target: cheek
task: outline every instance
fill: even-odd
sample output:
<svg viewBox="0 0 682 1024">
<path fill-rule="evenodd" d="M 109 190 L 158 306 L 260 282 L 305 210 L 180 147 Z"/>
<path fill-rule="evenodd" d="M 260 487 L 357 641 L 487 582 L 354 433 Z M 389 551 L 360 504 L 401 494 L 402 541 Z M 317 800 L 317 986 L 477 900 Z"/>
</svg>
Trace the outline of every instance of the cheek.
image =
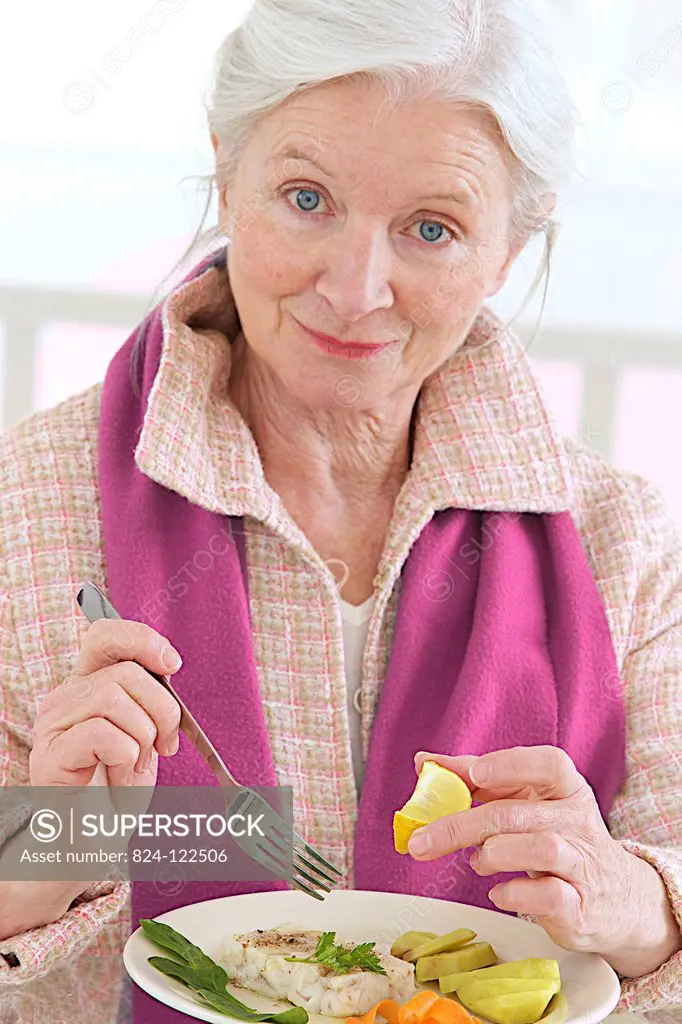
<svg viewBox="0 0 682 1024">
<path fill-rule="evenodd" d="M 485 299 L 487 283 L 485 269 L 477 258 L 466 257 L 431 282 L 430 286 L 417 302 L 416 295 L 409 314 L 417 332 L 442 333 L 456 343 L 460 332 L 466 332 L 472 319 L 476 314 Z"/>
<path fill-rule="evenodd" d="M 283 240 L 282 234 L 270 229 L 265 220 L 259 218 L 252 221 L 249 226 L 235 231 L 230 247 L 230 277 L 238 282 L 241 289 L 256 292 L 263 296 L 278 296 L 297 292 L 304 278 L 302 261 L 295 259 L 290 246 Z"/>
</svg>

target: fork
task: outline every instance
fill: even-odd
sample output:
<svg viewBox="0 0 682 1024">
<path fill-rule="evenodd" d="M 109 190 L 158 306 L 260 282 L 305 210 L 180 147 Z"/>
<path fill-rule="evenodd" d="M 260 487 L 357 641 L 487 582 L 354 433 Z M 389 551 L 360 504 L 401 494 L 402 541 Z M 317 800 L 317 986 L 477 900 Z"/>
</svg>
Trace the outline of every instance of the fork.
<svg viewBox="0 0 682 1024">
<path fill-rule="evenodd" d="M 337 882 L 342 873 L 301 838 L 258 793 L 248 787 L 243 787 L 230 772 L 218 752 L 166 676 L 145 670 L 175 698 L 181 708 L 180 729 L 208 765 L 220 786 L 227 791 L 239 789 L 233 797 L 224 796 L 232 813 L 236 806 L 241 814 L 262 815 L 265 822 L 261 836 L 233 837 L 247 855 L 263 865 L 278 877 L 312 897 L 321 901 Z M 90 623 L 103 618 L 116 620 L 121 618 L 103 592 L 89 580 L 77 593 L 77 602 Z"/>
</svg>

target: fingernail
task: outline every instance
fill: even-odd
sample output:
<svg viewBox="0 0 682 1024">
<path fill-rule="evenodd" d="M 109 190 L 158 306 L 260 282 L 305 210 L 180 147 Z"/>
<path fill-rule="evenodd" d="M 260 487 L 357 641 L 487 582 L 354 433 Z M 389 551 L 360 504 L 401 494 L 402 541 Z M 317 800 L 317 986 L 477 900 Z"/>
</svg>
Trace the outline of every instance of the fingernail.
<svg viewBox="0 0 682 1024">
<path fill-rule="evenodd" d="M 495 887 L 489 891 L 488 896 L 490 900 L 493 904 L 501 909 L 503 909 L 505 905 L 506 886 L 500 885 Z"/>
<path fill-rule="evenodd" d="M 171 756 L 177 753 L 179 746 L 179 736 L 180 735 L 176 734 L 175 738 L 167 745 L 163 752 L 165 756 Z"/>
<path fill-rule="evenodd" d="M 414 756 L 414 758 L 415 762 L 418 758 L 428 756 L 427 752 L 423 751 L 418 751 Z"/>
<path fill-rule="evenodd" d="M 481 857 L 479 849 L 476 849 L 472 854 L 469 859 L 470 866 L 473 868 L 477 867 L 480 863 Z"/>
<path fill-rule="evenodd" d="M 163 652 L 162 659 L 165 665 L 169 670 L 174 671 L 178 670 L 182 664 L 182 660 L 180 656 L 171 646 L 167 646 Z"/>
<path fill-rule="evenodd" d="M 477 760 L 469 767 L 469 776 L 471 780 L 476 786 L 480 787 L 488 783 L 491 777 L 491 771 L 490 766 Z"/>
<path fill-rule="evenodd" d="M 409 840 L 408 847 L 410 853 L 419 856 L 430 851 L 432 844 L 432 838 L 429 829 L 417 829 L 411 836 Z"/>
</svg>

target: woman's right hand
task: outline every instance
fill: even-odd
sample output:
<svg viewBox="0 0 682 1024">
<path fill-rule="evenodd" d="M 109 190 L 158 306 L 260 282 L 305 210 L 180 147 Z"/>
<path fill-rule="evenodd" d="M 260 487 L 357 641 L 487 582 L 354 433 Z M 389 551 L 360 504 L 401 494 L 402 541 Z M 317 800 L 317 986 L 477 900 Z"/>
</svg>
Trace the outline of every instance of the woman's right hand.
<svg viewBox="0 0 682 1024">
<path fill-rule="evenodd" d="M 155 785 L 159 755 L 170 756 L 177 751 L 180 708 L 173 696 L 145 670 L 171 676 L 181 666 L 180 658 L 166 639 L 149 626 L 134 621 L 101 619 L 92 624 L 86 633 L 73 671 L 66 680 L 43 699 L 34 727 L 32 748 L 29 759 L 30 781 L 32 786 L 66 785 L 84 786 L 91 782 L 99 764 L 103 766 L 110 786 Z M 175 654 L 176 661 L 165 661 Z"/>
<path fill-rule="evenodd" d="M 180 667 L 164 662 L 165 650 L 174 651 L 165 639 L 147 625 L 127 620 L 100 620 L 88 627 L 72 674 L 44 698 L 33 729 L 33 745 L 29 758 L 31 786 L 70 785 L 155 786 L 159 755 L 171 755 L 177 751 L 180 708 L 173 696 L 145 670 L 169 676 Z M 74 899 L 90 886 L 91 881 L 0 881 L 0 941 L 60 919 L 66 913 Z M 7 847 L 31 843 L 25 830 L 8 839 Z"/>
</svg>

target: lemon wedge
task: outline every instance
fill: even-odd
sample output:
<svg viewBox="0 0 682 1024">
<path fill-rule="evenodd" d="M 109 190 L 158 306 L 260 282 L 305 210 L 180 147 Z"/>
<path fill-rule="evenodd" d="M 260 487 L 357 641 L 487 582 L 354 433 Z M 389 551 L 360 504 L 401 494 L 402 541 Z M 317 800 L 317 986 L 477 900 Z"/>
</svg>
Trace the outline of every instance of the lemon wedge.
<svg viewBox="0 0 682 1024">
<path fill-rule="evenodd" d="M 408 839 L 415 830 L 444 816 L 469 809 L 472 804 L 471 792 L 465 782 L 454 772 L 433 761 L 426 761 L 423 765 L 412 796 L 400 810 L 395 812 L 393 823 L 395 850 L 401 854 L 408 854 Z"/>
</svg>

